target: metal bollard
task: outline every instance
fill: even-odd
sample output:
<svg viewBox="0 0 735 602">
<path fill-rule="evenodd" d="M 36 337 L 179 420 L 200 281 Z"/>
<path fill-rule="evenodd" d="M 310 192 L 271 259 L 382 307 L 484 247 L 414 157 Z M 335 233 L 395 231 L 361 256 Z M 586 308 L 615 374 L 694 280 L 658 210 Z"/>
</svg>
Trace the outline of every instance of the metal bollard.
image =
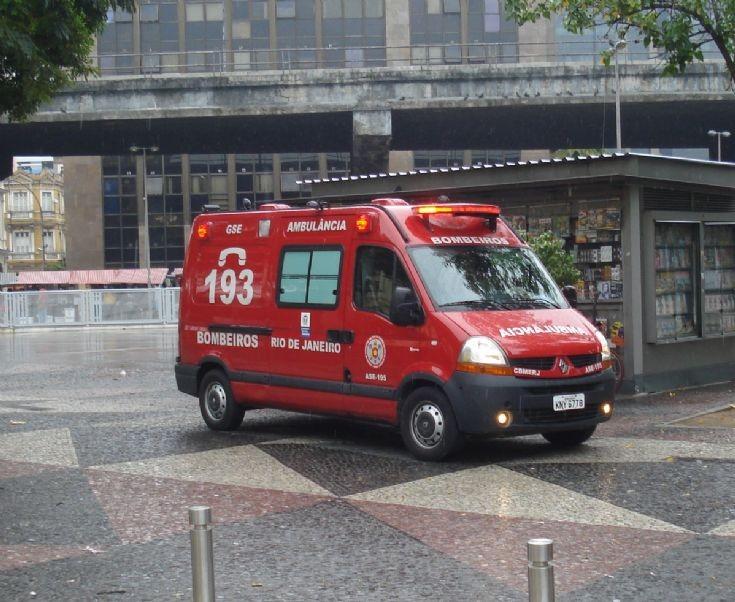
<svg viewBox="0 0 735 602">
<path fill-rule="evenodd" d="M 528 566 L 528 580 L 529 602 L 555 602 L 555 597 L 554 579 L 552 559 L 553 561 L 553 540 L 542 538 L 529 540 L 527 544 Z"/>
<path fill-rule="evenodd" d="M 193 588 L 193 602 L 214 602 L 215 598 L 213 551 L 213 536 L 211 522 L 211 508 L 207 506 L 193 506 L 188 509 L 189 517 L 189 522 L 193 527 L 190 533 L 191 543 L 191 553 Z"/>
</svg>

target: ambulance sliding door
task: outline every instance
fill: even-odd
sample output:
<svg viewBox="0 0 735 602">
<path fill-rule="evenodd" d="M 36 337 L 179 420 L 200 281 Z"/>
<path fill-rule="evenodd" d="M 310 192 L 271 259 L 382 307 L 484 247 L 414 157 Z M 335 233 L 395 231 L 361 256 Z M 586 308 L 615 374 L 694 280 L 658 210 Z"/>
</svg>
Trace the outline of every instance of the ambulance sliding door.
<svg viewBox="0 0 735 602">
<path fill-rule="evenodd" d="M 343 281 L 344 248 L 337 244 L 321 245 L 290 245 L 283 248 L 280 256 L 276 287 L 276 309 L 272 320 L 271 351 L 272 362 L 269 370 L 276 401 L 289 406 L 297 407 L 306 405 L 318 410 L 341 411 L 344 376 L 341 358 L 342 342 L 330 331 L 342 330 L 344 300 Z"/>
</svg>

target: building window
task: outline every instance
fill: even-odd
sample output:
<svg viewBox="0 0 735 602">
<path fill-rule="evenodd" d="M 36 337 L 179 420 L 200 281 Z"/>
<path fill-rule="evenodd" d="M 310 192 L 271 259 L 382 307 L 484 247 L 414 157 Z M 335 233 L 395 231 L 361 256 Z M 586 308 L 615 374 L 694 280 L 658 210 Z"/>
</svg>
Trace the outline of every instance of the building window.
<svg viewBox="0 0 735 602">
<path fill-rule="evenodd" d="M 139 266 L 138 235 L 138 201 L 136 183 L 136 164 L 134 156 L 121 156 L 103 157 L 102 165 L 103 177 L 103 196 L 105 268 L 135 268 Z"/>
<path fill-rule="evenodd" d="M 203 211 L 204 204 L 214 204 L 224 208 L 229 207 L 229 200 L 227 188 L 227 159 L 225 154 L 204 154 L 200 155 L 190 155 L 190 206 L 192 219 Z"/>
<path fill-rule="evenodd" d="M 103 75 L 111 75 L 130 74 L 134 73 L 133 62 L 133 32 L 132 13 L 121 11 L 109 11 L 105 28 L 98 37 L 99 66 Z"/>
<path fill-rule="evenodd" d="M 285 153 L 281 155 L 281 199 L 292 199 L 310 195 L 310 190 L 305 187 L 300 187 L 297 182 L 303 179 L 314 179 L 319 177 L 319 159 L 317 153 Z"/>
<path fill-rule="evenodd" d="M 452 11 L 453 3 L 440 0 L 418 0 L 410 3 L 410 24 L 412 52 L 412 60 L 418 64 L 438 64 L 458 62 L 457 58 L 461 59 L 461 16 L 459 11 Z"/>
<path fill-rule="evenodd" d="M 43 241 L 44 249 L 45 253 L 52 253 L 56 252 L 54 235 L 52 230 L 43 230 Z"/>
<path fill-rule="evenodd" d="M 233 0 L 232 41 L 234 70 L 263 69 L 273 68 L 275 56 L 270 53 L 270 29 L 267 14 L 267 4 L 263 2 L 250 0 Z"/>
<path fill-rule="evenodd" d="M 383 0 L 330 0 L 324 4 L 322 27 L 323 33 L 323 46 L 328 49 L 324 53 L 324 60 L 327 67 L 346 67 L 385 66 L 385 21 Z"/>
<path fill-rule="evenodd" d="M 13 252 L 17 254 L 33 254 L 33 234 L 29 231 L 14 231 L 12 240 L 13 246 Z"/>
<path fill-rule="evenodd" d="M 141 23 L 140 27 L 142 60 L 143 71 L 147 73 L 167 72 L 176 71 L 178 67 L 179 38 L 178 31 L 178 5 L 175 1 L 167 0 L 158 0 L 157 3 L 141 5 Z"/>
<path fill-rule="evenodd" d="M 277 43 L 279 50 L 279 63 L 282 68 L 308 68 L 316 66 L 316 29 L 314 0 L 298 0 L 298 2 L 278 1 L 277 6 L 277 16 L 276 25 Z"/>
<path fill-rule="evenodd" d="M 149 155 L 146 159 L 146 188 L 148 196 L 149 229 L 151 266 L 156 267 L 178 267 L 182 265 L 184 256 L 184 227 L 182 183 L 182 161 L 180 155 Z"/>
<path fill-rule="evenodd" d="M 41 199 L 42 211 L 47 212 L 53 212 L 54 210 L 53 194 L 52 191 L 41 191 Z"/>
<path fill-rule="evenodd" d="M 12 196 L 11 212 L 32 212 L 33 210 L 29 193 L 28 191 L 13 191 Z"/>
<path fill-rule="evenodd" d="M 207 71 L 218 70 L 222 68 L 224 41 L 224 6 L 222 0 L 203 3 L 199 2 L 186 4 L 186 22 L 185 33 L 188 69 L 190 71 Z"/>
<path fill-rule="evenodd" d="M 274 200 L 273 173 L 273 157 L 269 154 L 239 154 L 235 156 L 236 176 L 236 189 L 237 209 L 242 210 L 246 208 L 246 201 L 250 201 L 250 207 L 255 208 L 263 203 Z"/>
</svg>

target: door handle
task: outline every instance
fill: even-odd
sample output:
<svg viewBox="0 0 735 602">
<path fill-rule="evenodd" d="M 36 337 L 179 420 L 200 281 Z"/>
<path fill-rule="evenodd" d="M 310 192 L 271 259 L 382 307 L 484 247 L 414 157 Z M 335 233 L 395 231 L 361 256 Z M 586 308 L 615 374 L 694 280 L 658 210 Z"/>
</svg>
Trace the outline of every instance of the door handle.
<svg viewBox="0 0 735 602">
<path fill-rule="evenodd" d="M 327 330 L 327 341 L 330 342 L 344 344 L 350 344 L 354 342 L 354 332 L 350 330 Z"/>
</svg>

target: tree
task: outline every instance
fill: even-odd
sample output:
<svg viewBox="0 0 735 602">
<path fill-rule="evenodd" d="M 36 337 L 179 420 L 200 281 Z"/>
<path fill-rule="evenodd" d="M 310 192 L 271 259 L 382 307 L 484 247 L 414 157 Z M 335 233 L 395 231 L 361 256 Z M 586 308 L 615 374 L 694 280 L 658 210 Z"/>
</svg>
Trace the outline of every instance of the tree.
<svg viewBox="0 0 735 602">
<path fill-rule="evenodd" d="M 598 25 L 606 25 L 622 40 L 631 29 L 641 35 L 644 46 L 659 49 L 666 63 L 663 72 L 669 75 L 684 72 L 687 65 L 704 59 L 702 47 L 712 41 L 724 59 L 732 81 L 735 82 L 735 0 L 506 0 L 506 6 L 511 18 L 520 24 L 550 17 L 556 13 L 564 16 L 563 25 L 570 33 L 580 34 Z M 603 61 L 608 65 L 612 54 L 612 50 L 603 52 Z"/>
<path fill-rule="evenodd" d="M 22 120 L 33 114 L 41 103 L 51 98 L 54 93 L 78 77 L 86 77 L 96 72 L 95 67 L 88 61 L 93 45 L 94 35 L 102 30 L 106 21 L 106 14 L 109 9 L 134 10 L 135 0 L 0 0 L 0 117 L 6 116 L 11 120 Z"/>
<path fill-rule="evenodd" d="M 559 286 L 563 286 L 575 284 L 580 277 L 580 271 L 575 267 L 572 255 L 563 249 L 563 242 L 557 238 L 550 232 L 544 232 L 536 236 L 530 237 L 528 242 L 545 267 Z"/>
</svg>

